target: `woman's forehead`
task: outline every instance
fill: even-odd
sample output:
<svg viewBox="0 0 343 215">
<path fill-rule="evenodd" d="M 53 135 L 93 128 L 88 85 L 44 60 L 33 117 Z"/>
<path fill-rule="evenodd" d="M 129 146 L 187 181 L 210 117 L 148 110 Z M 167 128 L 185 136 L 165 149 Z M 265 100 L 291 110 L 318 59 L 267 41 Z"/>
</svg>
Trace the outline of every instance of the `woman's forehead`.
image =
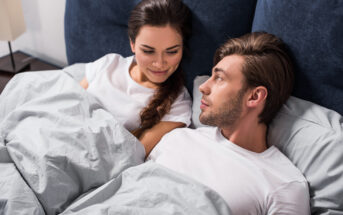
<svg viewBox="0 0 343 215">
<path fill-rule="evenodd" d="M 182 43 L 182 37 L 178 31 L 174 28 L 169 25 L 165 26 L 157 26 L 159 27 L 146 25 L 141 28 L 136 38 L 135 44 L 144 44 L 151 47 L 156 48 L 162 48 L 166 49 L 175 46 L 180 45 L 181 47 Z"/>
</svg>

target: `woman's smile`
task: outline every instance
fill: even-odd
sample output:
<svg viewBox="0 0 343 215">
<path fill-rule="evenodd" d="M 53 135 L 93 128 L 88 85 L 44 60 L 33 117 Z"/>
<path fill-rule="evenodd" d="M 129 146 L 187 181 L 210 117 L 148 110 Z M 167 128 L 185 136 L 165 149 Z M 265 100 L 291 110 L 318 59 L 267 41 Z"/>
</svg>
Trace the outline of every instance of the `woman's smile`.
<svg viewBox="0 0 343 215">
<path fill-rule="evenodd" d="M 132 76 L 135 81 L 140 84 L 147 87 L 154 87 L 166 81 L 177 69 L 182 58 L 183 48 L 183 42 L 182 37 L 178 31 L 173 27 L 169 25 L 160 27 L 150 26 L 143 26 L 140 30 L 134 42 L 130 41 L 132 51 L 135 53 L 135 59 L 137 64 L 137 68 L 132 68 L 137 71 L 130 71 L 131 75 L 138 71 L 138 74 Z"/>
<path fill-rule="evenodd" d="M 149 71 L 155 75 L 161 76 L 162 75 L 166 75 L 168 73 L 168 69 L 166 70 L 156 70 L 148 69 L 148 71 Z"/>
</svg>

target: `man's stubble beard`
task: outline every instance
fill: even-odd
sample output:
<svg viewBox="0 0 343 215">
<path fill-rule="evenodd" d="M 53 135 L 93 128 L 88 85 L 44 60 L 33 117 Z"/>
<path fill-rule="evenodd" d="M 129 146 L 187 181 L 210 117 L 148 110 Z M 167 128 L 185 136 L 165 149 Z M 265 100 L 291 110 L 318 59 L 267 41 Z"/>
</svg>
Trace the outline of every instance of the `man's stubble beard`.
<svg viewBox="0 0 343 215">
<path fill-rule="evenodd" d="M 243 87 L 242 89 L 238 91 L 238 92 L 234 98 L 224 103 L 223 103 L 219 109 L 214 112 L 210 112 L 206 114 L 207 113 L 201 112 L 201 113 L 199 117 L 200 122 L 203 124 L 211 126 L 224 127 L 230 127 L 236 123 L 236 122 L 239 118 L 242 112 L 242 108 L 243 98 L 246 91 L 246 88 Z"/>
</svg>

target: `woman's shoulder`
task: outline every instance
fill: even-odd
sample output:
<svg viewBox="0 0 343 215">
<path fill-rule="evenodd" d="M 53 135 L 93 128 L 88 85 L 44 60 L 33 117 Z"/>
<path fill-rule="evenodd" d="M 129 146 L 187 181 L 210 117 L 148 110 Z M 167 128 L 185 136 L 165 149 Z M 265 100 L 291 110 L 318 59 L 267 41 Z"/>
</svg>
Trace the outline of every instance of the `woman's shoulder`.
<svg viewBox="0 0 343 215">
<path fill-rule="evenodd" d="M 133 59 L 133 56 L 125 57 L 119 54 L 115 53 L 108 53 L 95 61 L 90 63 L 86 64 L 85 69 L 85 74 L 88 81 L 91 82 L 97 77 L 99 78 L 97 79 L 107 78 L 105 77 L 110 76 L 122 74 L 117 72 L 118 70 L 120 71 L 123 69 L 128 69 Z"/>
<path fill-rule="evenodd" d="M 162 121 L 168 121 L 181 122 L 186 124 L 186 126 L 189 126 L 191 121 L 191 113 L 192 101 L 190 96 L 186 88 L 184 87 L 181 91 L 179 95 L 173 103 L 170 110 L 168 114 L 165 115 L 162 119 Z"/>
<path fill-rule="evenodd" d="M 132 61 L 133 56 L 131 56 L 125 57 L 120 54 L 116 53 L 110 53 L 106 54 L 94 62 L 104 61 L 107 62 L 119 61 L 117 62 L 122 61 Z"/>
<path fill-rule="evenodd" d="M 183 85 L 182 89 L 181 89 L 179 94 L 176 100 L 176 101 L 179 100 L 190 100 L 191 102 L 191 97 L 186 87 L 184 86 Z"/>
<path fill-rule="evenodd" d="M 182 90 L 180 90 L 180 92 L 176 99 L 175 99 L 173 103 L 172 108 L 181 104 L 188 106 L 191 106 L 192 104 L 192 99 L 186 87 L 183 86 Z"/>
<path fill-rule="evenodd" d="M 120 70 L 125 69 L 123 70 L 128 70 L 133 60 L 133 56 L 125 57 L 122 56 L 122 55 L 115 53 L 111 53 L 104 55 L 104 56 L 93 63 L 92 67 L 95 68 L 99 68 L 102 70 L 104 70 L 112 74 L 114 74 L 118 69 Z"/>
</svg>

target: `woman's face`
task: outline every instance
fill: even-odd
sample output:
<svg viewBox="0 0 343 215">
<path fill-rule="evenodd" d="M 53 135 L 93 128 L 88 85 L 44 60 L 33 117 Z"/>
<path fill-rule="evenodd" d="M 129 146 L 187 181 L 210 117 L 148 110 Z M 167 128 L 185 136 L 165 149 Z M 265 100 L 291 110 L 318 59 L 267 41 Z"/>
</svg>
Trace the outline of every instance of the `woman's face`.
<svg viewBox="0 0 343 215">
<path fill-rule="evenodd" d="M 135 54 L 137 65 L 131 68 L 130 73 L 133 79 L 140 84 L 152 88 L 156 88 L 161 83 L 167 80 L 175 71 L 178 67 L 182 57 L 183 49 L 183 43 L 182 36 L 172 27 L 168 25 L 163 27 L 157 27 L 145 25 L 140 30 L 136 38 L 135 43 L 130 42 L 131 48 Z"/>
</svg>

